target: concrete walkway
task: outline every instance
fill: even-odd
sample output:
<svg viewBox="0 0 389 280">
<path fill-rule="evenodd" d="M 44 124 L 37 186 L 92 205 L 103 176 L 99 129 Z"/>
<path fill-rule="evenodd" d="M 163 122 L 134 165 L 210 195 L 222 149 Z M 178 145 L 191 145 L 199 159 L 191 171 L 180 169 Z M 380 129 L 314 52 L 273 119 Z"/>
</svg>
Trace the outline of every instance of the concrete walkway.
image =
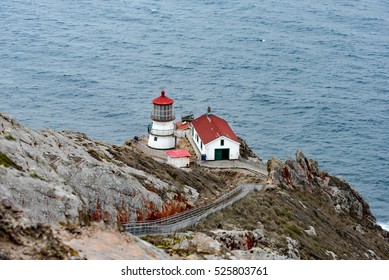
<svg viewBox="0 0 389 280">
<path fill-rule="evenodd" d="M 241 159 L 237 160 L 230 160 L 208 161 L 203 161 L 199 162 L 199 165 L 202 166 L 209 168 L 220 169 L 243 169 L 255 172 L 261 176 L 262 177 L 267 177 L 268 174 L 266 165 L 262 163 L 258 163 L 248 160 L 244 159 Z"/>
</svg>

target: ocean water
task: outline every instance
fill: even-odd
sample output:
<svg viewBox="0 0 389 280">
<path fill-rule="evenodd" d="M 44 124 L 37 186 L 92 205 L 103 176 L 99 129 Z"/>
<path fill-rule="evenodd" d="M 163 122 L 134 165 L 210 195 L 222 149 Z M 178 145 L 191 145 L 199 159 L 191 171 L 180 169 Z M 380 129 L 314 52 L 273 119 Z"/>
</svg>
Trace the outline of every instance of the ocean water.
<svg viewBox="0 0 389 280">
<path fill-rule="evenodd" d="M 265 160 L 273 156 L 283 159 L 294 156 L 295 150 L 300 149 L 309 157 L 317 159 L 320 167 L 350 182 L 368 201 L 380 224 L 389 226 L 389 0 L 337 0 L 304 2 L 295 0 L 266 1 L 262 0 L 163 0 L 114 1 L 100 0 L 1 0 L 0 8 L 0 110 L 35 129 L 51 127 L 57 130 L 74 129 L 87 133 L 90 137 L 113 143 L 120 143 L 137 135 L 146 134 L 151 108 L 151 101 L 164 88 L 168 96 L 175 99 L 176 117 L 188 113 L 203 114 L 210 105 L 214 113 L 227 119 L 237 134 L 245 139 L 258 155 Z"/>
</svg>

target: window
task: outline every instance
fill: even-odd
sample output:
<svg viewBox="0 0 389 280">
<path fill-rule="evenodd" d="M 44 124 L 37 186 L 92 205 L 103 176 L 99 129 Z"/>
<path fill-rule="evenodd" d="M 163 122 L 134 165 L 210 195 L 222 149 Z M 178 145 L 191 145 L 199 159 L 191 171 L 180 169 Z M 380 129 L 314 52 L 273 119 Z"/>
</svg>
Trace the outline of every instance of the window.
<svg viewBox="0 0 389 280">
<path fill-rule="evenodd" d="M 203 148 L 203 143 L 201 142 L 200 141 L 201 149 Z"/>
<path fill-rule="evenodd" d="M 166 121 L 164 120 L 169 120 L 173 119 L 173 105 L 158 105 L 154 104 L 153 114 L 153 118 L 157 120 Z"/>
<path fill-rule="evenodd" d="M 154 141 L 157 141 L 158 139 L 158 137 L 154 137 Z"/>
<path fill-rule="evenodd" d="M 199 138 L 197 134 L 196 137 L 197 142 L 199 142 Z"/>
<path fill-rule="evenodd" d="M 224 146 L 224 139 L 221 139 L 220 144 L 220 146 Z"/>
</svg>

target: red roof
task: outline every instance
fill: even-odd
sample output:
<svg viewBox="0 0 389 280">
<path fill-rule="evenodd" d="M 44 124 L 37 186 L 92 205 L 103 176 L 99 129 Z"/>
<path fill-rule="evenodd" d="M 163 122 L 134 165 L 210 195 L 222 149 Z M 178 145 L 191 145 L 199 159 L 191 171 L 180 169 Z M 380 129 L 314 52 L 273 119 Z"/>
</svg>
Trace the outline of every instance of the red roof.
<svg viewBox="0 0 389 280">
<path fill-rule="evenodd" d="M 190 157 L 190 153 L 186 150 L 170 150 L 166 151 L 166 154 L 172 158 L 189 157 Z"/>
<path fill-rule="evenodd" d="M 206 144 L 222 136 L 224 136 L 236 142 L 240 143 L 238 138 L 229 125 L 225 120 L 215 115 L 205 114 L 192 121 L 192 124 L 204 144 Z"/>
<path fill-rule="evenodd" d="M 161 96 L 157 98 L 155 98 L 152 102 L 157 105 L 169 105 L 174 103 L 174 100 L 166 96 L 165 97 L 165 92 L 163 89 L 161 92 Z"/>
<path fill-rule="evenodd" d="M 178 130 L 184 130 L 189 128 L 189 122 L 185 122 L 183 123 L 182 121 L 178 121 L 176 124 L 177 131 Z"/>
</svg>

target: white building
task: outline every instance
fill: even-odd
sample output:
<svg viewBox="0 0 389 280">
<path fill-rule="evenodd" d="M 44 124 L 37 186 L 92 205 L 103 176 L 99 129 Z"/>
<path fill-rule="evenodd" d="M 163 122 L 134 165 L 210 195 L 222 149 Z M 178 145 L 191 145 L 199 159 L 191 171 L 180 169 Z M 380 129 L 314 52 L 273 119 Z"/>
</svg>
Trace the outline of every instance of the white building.
<svg viewBox="0 0 389 280">
<path fill-rule="evenodd" d="M 151 118 L 153 122 L 148 126 L 149 139 L 148 140 L 148 146 L 155 149 L 160 149 L 162 150 L 175 148 L 176 143 L 176 139 L 174 135 L 174 126 L 173 122 L 175 118 L 173 111 L 173 105 L 174 101 L 165 95 L 165 91 L 162 89 L 160 97 L 156 98 L 152 101 L 153 105 L 153 112 Z"/>
<path fill-rule="evenodd" d="M 226 160 L 239 159 L 240 153 L 239 155 L 240 142 L 238 138 L 225 120 L 209 112 L 201 116 L 191 122 L 191 136 L 198 149 L 202 155 L 203 159 L 208 160 Z"/>
<path fill-rule="evenodd" d="M 186 137 L 185 136 L 190 127 L 190 122 L 184 121 L 180 121 L 175 124 L 175 135 L 180 138 Z"/>
<path fill-rule="evenodd" d="M 166 151 L 167 157 L 167 163 L 179 168 L 184 167 L 189 167 L 190 161 L 190 153 L 186 150 L 168 150 L 170 151 Z"/>
</svg>

